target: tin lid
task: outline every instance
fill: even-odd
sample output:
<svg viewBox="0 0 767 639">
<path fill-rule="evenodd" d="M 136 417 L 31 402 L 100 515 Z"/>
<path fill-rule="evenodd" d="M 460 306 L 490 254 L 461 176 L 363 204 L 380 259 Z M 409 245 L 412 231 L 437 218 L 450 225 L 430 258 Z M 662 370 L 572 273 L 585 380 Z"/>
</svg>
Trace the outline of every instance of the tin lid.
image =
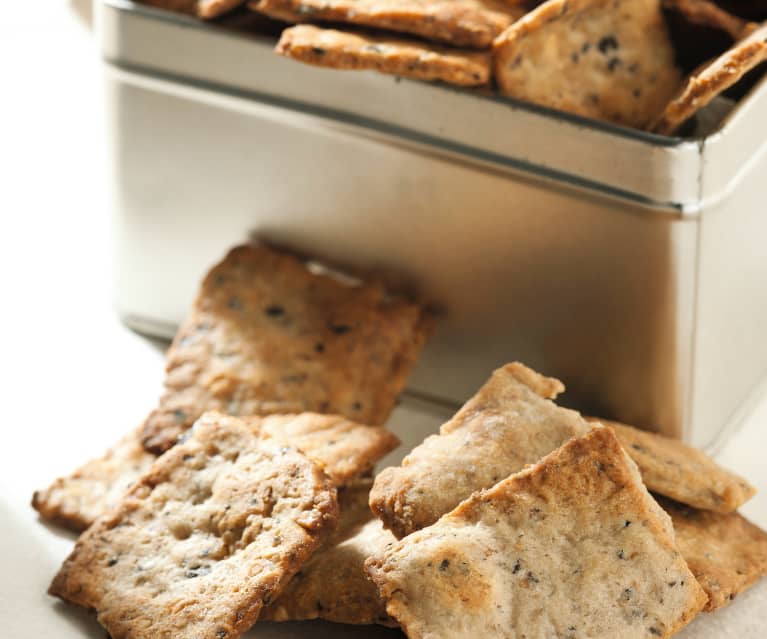
<svg viewBox="0 0 767 639">
<path fill-rule="evenodd" d="M 400 144 L 409 144 L 463 161 L 488 165 L 494 170 L 521 172 L 639 203 L 651 210 L 681 216 L 696 216 L 709 202 L 727 196 L 767 144 L 767 119 L 759 116 L 767 107 L 767 78 L 728 115 L 716 133 L 693 140 L 661 136 L 550 110 L 479 90 L 469 90 L 399 78 L 372 72 L 348 73 L 302 65 L 273 54 L 275 35 L 257 35 L 207 23 L 124 0 L 105 0 L 100 17 L 102 52 L 105 60 L 124 69 L 188 85 L 236 100 L 252 100 L 327 121 L 327 126 Z"/>
</svg>

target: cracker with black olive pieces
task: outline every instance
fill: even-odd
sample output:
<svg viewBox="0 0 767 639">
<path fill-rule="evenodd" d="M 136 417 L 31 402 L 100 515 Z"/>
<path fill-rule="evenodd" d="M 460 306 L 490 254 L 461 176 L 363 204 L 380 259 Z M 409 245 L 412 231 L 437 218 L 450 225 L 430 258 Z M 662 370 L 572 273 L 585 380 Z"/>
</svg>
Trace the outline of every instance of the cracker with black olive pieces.
<svg viewBox="0 0 767 639">
<path fill-rule="evenodd" d="M 700 450 L 687 445 L 680 441 L 613 421 L 588 418 L 614 428 L 619 440 L 629 455 L 638 466 L 644 482 L 654 492 L 697 508 L 724 513 L 735 511 L 755 494 L 756 490 L 744 479 L 722 467 Z"/>
<path fill-rule="evenodd" d="M 144 422 L 143 446 L 156 453 L 169 449 L 206 409 L 237 415 L 264 414 L 309 411 L 344 415 L 355 421 L 376 425 L 386 422 L 433 325 L 433 316 L 419 305 L 391 297 L 378 285 L 351 285 L 325 274 L 312 272 L 305 263 L 291 255 L 262 246 L 242 246 L 234 249 L 206 275 L 190 314 L 179 331 L 169 351 L 166 369 L 165 391 L 156 410 Z"/>
<path fill-rule="evenodd" d="M 490 52 L 452 49 L 414 40 L 409 41 L 390 37 L 359 34 L 319 28 L 309 25 L 300 25 L 284 30 L 275 50 L 278 54 L 312 65 L 345 70 L 375 70 L 383 73 L 429 81 L 437 80 L 460 86 L 479 86 L 488 84 L 490 79 L 491 57 Z"/>
<path fill-rule="evenodd" d="M 519 363 L 511 363 L 497 370 L 475 395 L 440 429 L 440 433 L 427 438 L 407 455 L 400 466 L 386 468 L 376 477 L 370 500 L 371 509 L 397 537 L 402 537 L 433 523 L 477 490 L 488 488 L 529 464 L 536 462 L 574 436 L 588 432 L 590 426 L 577 412 L 559 407 L 549 400 L 565 389 L 559 380 L 545 377 Z"/>
<path fill-rule="evenodd" d="M 738 40 L 754 29 L 755 24 L 747 21 L 726 11 L 710 0 L 663 0 L 664 8 L 678 13 L 690 23 L 698 26 L 715 28 L 726 33 L 734 40 Z"/>
<path fill-rule="evenodd" d="M 715 60 L 692 73 L 676 96 L 669 102 L 660 116 L 650 127 L 654 132 L 670 136 L 682 125 L 724 91 L 735 84 L 749 71 L 767 60 L 767 23 L 756 29 Z"/>
<path fill-rule="evenodd" d="M 148 469 L 157 457 L 143 448 L 139 431 L 134 431 L 122 439 L 102 456 L 88 461 L 68 476 L 56 479 L 48 488 L 34 492 L 31 504 L 39 513 L 42 518 L 77 532 L 84 530 L 96 519 L 118 503 L 130 485 Z"/>
<path fill-rule="evenodd" d="M 97 520 L 82 536 L 50 586 L 49 594 L 96 611 L 98 620 L 114 639 L 154 639 L 162 637 L 236 639 L 255 622 L 262 607 L 277 597 L 285 585 L 335 527 L 339 516 L 336 489 L 320 468 L 300 452 L 279 442 L 258 437 L 242 424 L 201 422 L 189 439 L 156 460 L 149 471 L 131 488 L 113 512 Z"/>
<path fill-rule="evenodd" d="M 490 47 L 494 38 L 525 13 L 526 9 L 519 3 L 496 0 L 254 0 L 248 6 L 252 9 L 267 16 L 293 23 L 318 22 L 348 23 L 418 36 L 423 38 L 456 46 L 482 49 Z"/>
<path fill-rule="evenodd" d="M 373 519 L 367 504 L 372 479 L 359 481 L 339 491 L 340 520 L 336 531 L 294 577 L 277 600 L 262 610 L 259 619 L 265 621 L 290 621 L 319 619 L 348 624 L 378 624 L 390 626 L 395 624 L 386 614 L 384 605 L 373 583 L 368 579 L 364 570 L 364 562 L 369 556 L 381 551 L 396 538 L 383 528 L 380 521 Z"/>
<path fill-rule="evenodd" d="M 635 639 L 670 636 L 688 623 L 705 606 L 706 596 L 675 547 L 671 521 L 647 492 L 636 469 L 609 428 L 596 425 L 590 433 L 571 441 L 531 467 L 470 498 L 432 526 L 412 534 L 365 563 L 386 604 L 388 614 L 399 622 L 410 639 L 443 639 L 471 637 L 589 637 Z"/>
<path fill-rule="evenodd" d="M 321 465 L 336 486 L 344 486 L 371 470 L 376 463 L 399 444 L 398 438 L 385 428 L 359 424 L 339 416 L 305 413 L 296 415 L 277 415 L 269 417 L 251 417 L 244 420 L 247 427 L 261 436 L 270 437 L 299 449 Z M 69 476 L 57 479 L 49 488 L 34 493 L 32 504 L 43 518 L 76 531 L 82 531 L 117 504 L 131 484 L 151 466 L 157 457 L 143 448 L 138 432 L 132 432 L 101 457 L 90 461 Z M 197 422 L 237 423 L 237 419 L 212 412 L 203 415 Z"/>
<path fill-rule="evenodd" d="M 659 504 L 671 517 L 675 531 L 676 544 L 694 575 L 709 597 L 705 610 L 712 611 L 729 604 L 736 596 L 767 574 L 767 533 L 737 513 L 717 513 L 695 509 L 660 497 Z"/>
<path fill-rule="evenodd" d="M 496 39 L 494 45 L 494 62 L 495 76 L 502 93 L 514 98 L 579 115 L 633 127 L 645 127 L 655 119 L 680 85 L 681 75 L 675 64 L 674 52 L 661 11 L 660 0 L 549 0 L 513 24 Z"/>
</svg>

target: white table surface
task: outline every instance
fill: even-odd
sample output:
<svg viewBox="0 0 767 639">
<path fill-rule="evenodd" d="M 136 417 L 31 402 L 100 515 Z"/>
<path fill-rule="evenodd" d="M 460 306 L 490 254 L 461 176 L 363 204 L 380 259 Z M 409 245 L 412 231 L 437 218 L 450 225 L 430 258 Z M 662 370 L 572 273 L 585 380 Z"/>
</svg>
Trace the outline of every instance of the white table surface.
<svg viewBox="0 0 767 639">
<path fill-rule="evenodd" d="M 104 152 L 98 58 L 87 23 L 88 2 L 47 1 L 9 4 L 0 18 L 0 225 L 0 397 L 2 401 L 4 436 L 0 450 L 0 636 L 12 639 L 51 639 L 103 638 L 103 632 L 88 616 L 49 599 L 44 593 L 50 578 L 71 547 L 74 536 L 40 524 L 29 503 L 32 492 L 89 457 L 96 455 L 138 423 L 152 407 L 161 387 L 164 344 L 142 338 L 119 324 L 111 305 L 110 247 L 108 209 L 104 188 Z M 718 455 L 719 461 L 746 476 L 761 491 L 742 511 L 760 526 L 767 527 L 766 400 Z M 763 583 L 714 616 L 702 616 L 680 636 L 686 639 L 722 638 L 757 639 L 767 635 L 767 583 Z M 392 631 L 309 625 L 270 625 L 253 632 L 253 637 L 356 636 L 400 636 Z M 417 434 L 436 427 L 440 421 L 401 407 L 393 417 L 393 428 L 415 439 Z"/>
</svg>

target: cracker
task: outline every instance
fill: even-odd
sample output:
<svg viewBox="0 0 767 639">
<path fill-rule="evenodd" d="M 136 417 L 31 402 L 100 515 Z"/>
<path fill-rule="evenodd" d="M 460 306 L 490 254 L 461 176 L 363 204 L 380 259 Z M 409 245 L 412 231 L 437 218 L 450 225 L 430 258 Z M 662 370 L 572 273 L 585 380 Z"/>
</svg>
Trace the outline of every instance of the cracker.
<svg viewBox="0 0 767 639">
<path fill-rule="evenodd" d="M 379 425 L 387 420 L 434 322 L 421 306 L 387 296 L 380 286 L 368 285 L 352 286 L 327 275 L 314 273 L 298 258 L 261 246 L 244 246 L 233 249 L 205 278 L 191 312 L 175 338 L 168 355 L 165 390 L 158 407 L 145 421 L 143 436 L 144 447 L 156 453 L 169 449 L 206 409 L 239 415 L 312 411 L 344 415 L 359 422 Z"/>
<path fill-rule="evenodd" d="M 659 0 L 550 0 L 513 24 L 494 41 L 495 76 L 502 93 L 511 97 L 556 109 L 632 127 L 645 127 L 657 117 L 679 86 L 681 75 L 675 64 L 674 52 L 661 11 Z"/>
<path fill-rule="evenodd" d="M 322 29 L 308 25 L 300 25 L 284 30 L 276 48 L 278 54 L 312 65 L 345 70 L 375 70 L 383 73 L 429 81 L 437 80 L 460 86 L 481 86 L 489 83 L 490 77 L 491 57 L 489 52 L 450 49 L 422 42 Z"/>
<path fill-rule="evenodd" d="M 335 489 L 320 468 L 296 450 L 275 441 L 259 438 L 242 424 L 200 422 L 189 439 L 158 459 L 130 490 L 112 513 L 100 519 L 83 534 L 51 585 L 49 593 L 97 612 L 99 621 L 115 639 L 149 639 L 154 637 L 236 639 L 255 622 L 263 605 L 277 597 L 286 583 L 334 528 L 339 515 Z"/>
<path fill-rule="evenodd" d="M 728 604 L 739 594 L 755 583 L 760 578 L 767 575 L 767 533 L 737 513 L 723 514 L 699 510 L 661 498 L 658 502 L 671 517 L 674 526 L 677 546 L 698 581 L 709 597 L 706 611 L 713 611 Z"/>
<path fill-rule="evenodd" d="M 726 11 L 710 0 L 663 0 L 664 8 L 677 12 L 693 25 L 717 29 L 726 33 L 734 40 L 738 40 L 753 29 L 753 24 Z"/>
<path fill-rule="evenodd" d="M 328 540 L 293 578 L 277 601 L 263 610 L 259 619 L 267 621 L 290 621 L 319 619 L 348 624 L 373 624 L 392 625 L 375 587 L 365 574 L 364 562 L 369 556 L 381 551 L 396 538 L 383 528 L 380 521 L 373 519 L 367 504 L 369 490 L 373 480 L 367 480 L 339 491 L 340 516 L 338 528 Z"/>
<path fill-rule="evenodd" d="M 477 490 L 490 487 L 529 464 L 536 462 L 574 436 L 584 434 L 590 427 L 577 412 L 561 408 L 544 398 L 554 396 L 565 388 L 558 380 L 543 377 L 519 363 L 512 363 L 495 371 L 488 382 L 440 430 L 440 434 L 428 437 L 404 459 L 401 466 L 388 468 L 377 475 L 370 499 L 371 509 L 398 538 L 431 524 Z"/>
<path fill-rule="evenodd" d="M 336 486 L 345 486 L 372 469 L 379 460 L 399 444 L 398 438 L 385 428 L 362 425 L 338 416 L 307 413 L 298 415 L 279 415 L 265 418 L 251 417 L 244 422 L 252 431 L 266 437 L 271 437 L 299 449 L 321 465 Z M 58 479 L 48 488 L 34 493 L 32 504 L 43 518 L 76 531 L 82 531 L 117 504 L 129 486 L 150 467 L 156 457 L 144 450 L 137 431 L 127 436 L 100 458 L 90 461 L 69 476 Z M 210 412 L 202 416 L 198 422 L 237 423 L 237 419 Z"/>
<path fill-rule="evenodd" d="M 763 25 L 754 31 L 712 62 L 691 74 L 678 94 L 669 102 L 660 116 L 651 127 L 654 132 L 665 135 L 671 135 L 682 125 L 724 91 L 735 84 L 749 71 L 761 63 L 767 61 L 767 25 Z"/>
<path fill-rule="evenodd" d="M 254 0 L 247 6 L 270 17 L 293 23 L 318 22 L 348 23 L 419 36 L 425 39 L 463 47 L 478 48 L 489 48 L 494 38 L 514 21 L 525 13 L 525 9 L 516 3 L 496 0 Z"/>
<path fill-rule="evenodd" d="M 365 564 L 386 603 L 388 613 L 398 621 L 411 639 L 443 639 L 473 637 L 619 637 L 626 639 L 669 637 L 689 622 L 703 607 L 707 598 L 675 547 L 669 518 L 646 491 L 636 469 L 609 428 L 596 426 L 591 432 L 570 442 L 533 466 L 472 497 L 430 527 L 410 535 Z"/>
<path fill-rule="evenodd" d="M 32 499 L 32 505 L 39 513 L 42 518 L 77 532 L 82 531 L 92 524 L 95 519 L 117 504 L 129 486 L 149 468 L 155 459 L 155 455 L 145 451 L 141 443 L 139 431 L 135 431 L 126 436 L 101 457 L 89 461 L 68 476 L 57 479 L 46 489 L 35 492 Z"/>
<path fill-rule="evenodd" d="M 720 466 L 701 451 L 677 440 L 612 421 L 597 420 L 614 428 L 619 440 L 639 468 L 645 483 L 651 491 L 697 508 L 724 513 L 735 511 L 755 494 L 756 490 L 744 479 Z"/>
</svg>

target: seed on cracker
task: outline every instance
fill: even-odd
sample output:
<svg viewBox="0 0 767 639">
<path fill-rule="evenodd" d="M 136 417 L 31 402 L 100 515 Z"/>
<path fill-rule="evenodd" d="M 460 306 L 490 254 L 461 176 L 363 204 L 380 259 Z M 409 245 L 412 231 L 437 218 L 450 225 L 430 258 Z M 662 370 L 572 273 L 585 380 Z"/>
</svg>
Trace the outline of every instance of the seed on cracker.
<svg viewBox="0 0 767 639">
<path fill-rule="evenodd" d="M 495 76 L 502 93 L 508 96 L 547 107 L 628 126 L 645 127 L 655 119 L 678 88 L 681 78 L 658 0 L 549 0 L 513 24 L 494 41 Z"/>
<path fill-rule="evenodd" d="M 348 23 L 419 36 L 425 39 L 463 47 L 478 48 L 489 48 L 494 38 L 515 20 L 525 13 L 525 9 L 518 3 L 499 0 L 256 0 L 249 4 L 250 8 L 271 17 L 293 23 L 318 22 Z"/>
<path fill-rule="evenodd" d="M 738 595 L 767 574 L 767 533 L 737 513 L 717 513 L 695 509 L 660 497 L 658 502 L 672 518 L 677 545 L 688 565 L 708 596 L 707 611 L 712 611 L 728 604 Z"/>
<path fill-rule="evenodd" d="M 264 247 L 242 246 L 231 251 L 205 278 L 191 312 L 177 334 L 168 355 L 165 389 L 158 408 L 147 418 L 142 435 L 145 448 L 157 453 L 169 449 L 205 410 L 214 410 L 235 415 L 286 413 L 307 411 L 344 415 L 355 421 L 378 425 L 388 418 L 433 324 L 433 318 L 424 308 L 389 296 L 379 285 L 351 285 L 329 275 L 312 272 L 305 263 L 290 255 Z"/>
<path fill-rule="evenodd" d="M 49 593 L 97 612 L 98 620 L 114 638 L 151 639 L 156 637 L 236 639 L 255 622 L 262 607 L 273 600 L 334 528 L 338 518 L 337 492 L 320 468 L 297 450 L 276 441 L 260 438 L 242 424 L 205 422 L 198 425 L 189 439 L 158 459 L 123 498 L 114 511 L 96 521 L 81 537 L 52 583 Z"/>
<path fill-rule="evenodd" d="M 660 116 L 650 128 L 657 133 L 671 136 L 681 126 L 724 91 L 735 84 L 749 71 L 767 60 L 767 25 L 762 25 L 712 62 L 692 73 L 676 96 L 669 102 Z"/>
<path fill-rule="evenodd" d="M 575 438 L 537 464 L 473 496 L 434 524 L 402 539 L 365 563 L 385 602 L 388 614 L 398 621 L 408 636 L 423 639 L 446 639 L 472 637 L 614 637 L 625 639 L 667 638 L 687 624 L 704 606 L 707 598 L 675 546 L 670 519 L 647 492 L 636 469 L 609 428 L 598 426 L 584 436 Z"/>
<path fill-rule="evenodd" d="M 450 49 L 422 42 L 322 29 L 307 24 L 285 29 L 276 48 L 278 54 L 306 63 L 330 68 L 348 70 L 374 70 L 384 73 L 428 81 L 437 80 L 461 86 L 478 86 L 487 84 L 490 79 L 490 54 L 486 52 Z"/>
</svg>

